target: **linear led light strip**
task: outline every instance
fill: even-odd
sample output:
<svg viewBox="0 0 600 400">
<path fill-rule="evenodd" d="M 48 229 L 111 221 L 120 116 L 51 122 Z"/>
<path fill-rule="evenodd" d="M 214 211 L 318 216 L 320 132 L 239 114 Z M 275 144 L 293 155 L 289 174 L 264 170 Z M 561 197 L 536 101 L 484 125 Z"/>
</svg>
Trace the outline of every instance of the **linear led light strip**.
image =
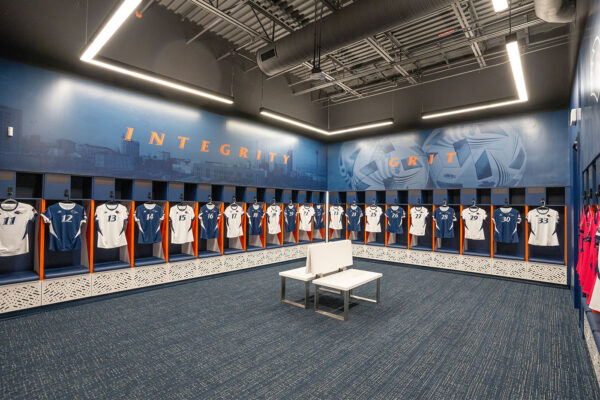
<svg viewBox="0 0 600 400">
<path fill-rule="evenodd" d="M 353 127 L 330 131 L 319 128 L 296 120 L 286 116 L 281 115 L 265 109 L 261 109 L 260 114 L 266 117 L 278 120 L 282 122 L 302 128 L 308 130 L 326 135 L 333 135 L 358 131 L 373 129 L 380 127 L 392 125 L 394 120 L 387 120 L 370 123 Z"/>
<path fill-rule="evenodd" d="M 507 40 L 506 47 L 515 85 L 517 90 L 518 98 L 514 100 L 502 101 L 494 103 L 457 109 L 427 114 L 422 115 L 422 119 L 430 119 L 478 111 L 488 109 L 507 106 L 515 104 L 527 102 L 528 98 L 527 90 L 522 66 L 518 43 L 515 35 L 508 37 Z"/>
<path fill-rule="evenodd" d="M 492 0 L 493 7 L 495 12 L 500 12 L 505 10 L 509 7 L 508 2 L 508 0 Z"/>
<path fill-rule="evenodd" d="M 124 0 L 116 11 L 111 17 L 98 34 L 86 49 L 80 58 L 81 61 L 122 74 L 138 79 L 143 80 L 174 89 L 227 104 L 233 104 L 233 99 L 220 96 L 204 91 L 176 83 L 147 74 L 135 71 L 100 61 L 94 59 L 97 54 L 141 3 L 143 0 Z"/>
</svg>

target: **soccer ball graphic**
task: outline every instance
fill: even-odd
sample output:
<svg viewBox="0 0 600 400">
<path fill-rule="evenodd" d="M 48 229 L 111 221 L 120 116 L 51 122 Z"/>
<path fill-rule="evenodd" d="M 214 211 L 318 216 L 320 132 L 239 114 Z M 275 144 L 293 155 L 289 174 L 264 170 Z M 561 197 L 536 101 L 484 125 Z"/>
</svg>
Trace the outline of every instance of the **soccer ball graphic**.
<svg viewBox="0 0 600 400">
<path fill-rule="evenodd" d="M 350 142 L 343 143 L 340 151 L 339 164 L 340 174 L 348 185 L 355 190 L 378 189 L 399 189 L 411 187 L 427 187 L 429 177 L 428 166 L 425 153 L 417 146 L 405 139 L 397 138 L 386 138 L 388 139 Z M 409 157 L 417 157 L 416 162 L 410 165 Z M 390 166 L 390 160 L 395 160 L 395 166 Z"/>
<path fill-rule="evenodd" d="M 440 188 L 451 187 L 500 187 L 517 185 L 523 177 L 527 158 L 526 151 L 519 134 L 515 128 L 509 128 L 499 125 L 475 124 L 473 125 L 445 128 L 434 130 L 429 136 L 423 145 L 423 151 L 428 154 L 435 154 L 434 160 L 430 167 L 430 176 L 435 186 Z M 455 153 L 450 163 L 447 153 Z"/>
</svg>

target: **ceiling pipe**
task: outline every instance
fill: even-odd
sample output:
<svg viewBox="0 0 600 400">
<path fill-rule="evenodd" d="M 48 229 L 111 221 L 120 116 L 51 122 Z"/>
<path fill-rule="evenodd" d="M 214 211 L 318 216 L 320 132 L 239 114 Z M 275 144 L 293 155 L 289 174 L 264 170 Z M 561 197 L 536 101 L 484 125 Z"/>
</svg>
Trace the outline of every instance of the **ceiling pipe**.
<svg viewBox="0 0 600 400">
<path fill-rule="evenodd" d="M 326 55 L 336 50 L 393 28 L 397 26 L 440 10 L 451 5 L 456 0 L 359 0 L 321 19 L 321 54 Z M 271 76 L 299 65 L 312 59 L 314 42 L 314 22 L 258 50 L 257 55 L 257 62 L 260 68 L 266 75 Z"/>
<path fill-rule="evenodd" d="M 534 0 L 535 12 L 538 18 L 550 23 L 567 23 L 572 22 L 575 16 L 575 0 Z"/>
</svg>

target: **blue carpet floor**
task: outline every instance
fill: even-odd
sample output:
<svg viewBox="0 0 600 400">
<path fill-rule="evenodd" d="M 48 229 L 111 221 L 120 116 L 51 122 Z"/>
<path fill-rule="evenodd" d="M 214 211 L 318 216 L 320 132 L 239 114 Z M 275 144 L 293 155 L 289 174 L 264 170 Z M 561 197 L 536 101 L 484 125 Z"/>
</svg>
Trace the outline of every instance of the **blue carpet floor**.
<svg viewBox="0 0 600 400">
<path fill-rule="evenodd" d="M 5 399 L 454 399 L 600 399 L 592 368 L 566 289 L 476 276 L 358 261 L 355 267 L 382 272 L 382 304 L 356 303 L 350 310 L 350 320 L 344 323 L 279 302 L 278 271 L 303 265 L 298 262 L 218 277 L 84 303 L 76 303 L 0 321 L 0 398 Z M 288 290 L 292 298 L 302 298 L 302 286 L 289 283 Z M 342 304 L 336 296 L 325 296 L 324 301 L 332 307 Z M 375 287 L 371 284 L 355 294 L 373 296 Z"/>
</svg>

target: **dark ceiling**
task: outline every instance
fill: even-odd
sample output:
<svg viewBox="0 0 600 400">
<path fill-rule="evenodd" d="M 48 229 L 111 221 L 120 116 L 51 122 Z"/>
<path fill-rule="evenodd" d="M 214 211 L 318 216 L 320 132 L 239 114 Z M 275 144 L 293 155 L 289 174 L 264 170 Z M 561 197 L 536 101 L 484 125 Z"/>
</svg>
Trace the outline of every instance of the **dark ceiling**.
<svg viewBox="0 0 600 400">
<path fill-rule="evenodd" d="M 246 35 L 235 26 L 212 13 L 197 7 L 198 0 L 176 0 L 144 1 L 141 18 L 130 18 L 101 52 L 101 56 L 202 88 L 235 97 L 235 106 L 222 106 L 162 88 L 155 87 L 85 65 L 78 58 L 89 41 L 120 0 L 21 0 L 3 1 L 0 11 L 0 38 L 3 56 L 80 74 L 94 79 L 228 115 L 240 115 L 272 124 L 257 115 L 261 106 L 325 128 L 335 129 L 392 117 L 396 123 L 387 132 L 436 126 L 473 119 L 482 119 L 527 112 L 568 107 L 570 94 L 569 45 L 569 25 L 551 25 L 536 18 L 531 0 L 513 1 L 513 27 L 517 25 L 530 100 L 525 104 L 445 119 L 422 121 L 421 113 L 514 96 L 515 89 L 503 49 L 503 42 L 508 19 L 506 13 L 493 14 L 490 0 L 459 0 L 448 10 L 377 35 L 370 41 L 359 42 L 328 55 L 321 66 L 332 78 L 326 87 L 314 89 L 315 84 L 307 80 L 308 69 L 302 66 L 278 77 L 268 79 L 255 65 L 253 52 L 261 44 L 239 45 L 248 42 Z M 296 0 L 288 2 L 289 10 L 274 0 L 248 1 L 229 0 L 212 3 L 252 29 L 277 25 L 276 38 L 309 23 L 308 11 L 314 0 Z M 375 132 L 330 137 L 299 131 L 304 135 L 324 141 L 338 141 L 351 137 L 371 135 Z M 332 13 L 351 2 L 331 1 L 325 13 Z M 399 43 L 407 43 L 412 56 L 406 57 L 406 49 L 393 48 Z M 418 69 L 418 79 L 408 79 L 402 70 L 412 73 Z M 289 25 L 288 31 L 271 19 L 269 15 Z M 255 13 L 257 5 L 265 12 Z M 467 36 L 467 30 L 477 38 Z M 402 66 L 399 71 L 392 63 Z"/>
</svg>

